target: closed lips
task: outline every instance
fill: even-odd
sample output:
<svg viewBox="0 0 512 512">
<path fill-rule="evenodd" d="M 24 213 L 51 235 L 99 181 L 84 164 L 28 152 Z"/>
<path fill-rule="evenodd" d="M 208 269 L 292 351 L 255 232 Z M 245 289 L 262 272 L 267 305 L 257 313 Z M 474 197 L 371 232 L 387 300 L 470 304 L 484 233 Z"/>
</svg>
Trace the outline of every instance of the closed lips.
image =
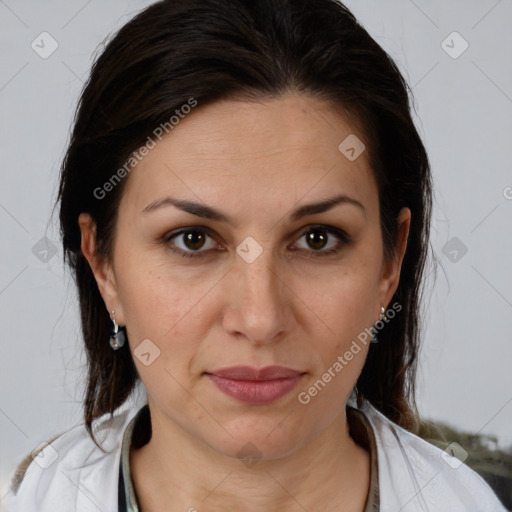
<svg viewBox="0 0 512 512">
<path fill-rule="evenodd" d="M 208 373 L 220 377 L 236 380 L 263 381 L 268 380 L 283 379 L 296 377 L 304 373 L 306 373 L 289 368 L 280 366 L 269 366 L 259 369 L 248 366 L 236 366 L 234 367 L 225 368 L 206 373 Z"/>
<path fill-rule="evenodd" d="M 208 378 L 214 382 L 218 389 L 228 396 L 242 402 L 249 404 L 268 404 L 275 401 L 289 393 L 299 382 L 305 373 L 288 368 L 275 366 L 259 369 L 239 366 L 217 370 L 212 373 L 207 373 Z"/>
</svg>

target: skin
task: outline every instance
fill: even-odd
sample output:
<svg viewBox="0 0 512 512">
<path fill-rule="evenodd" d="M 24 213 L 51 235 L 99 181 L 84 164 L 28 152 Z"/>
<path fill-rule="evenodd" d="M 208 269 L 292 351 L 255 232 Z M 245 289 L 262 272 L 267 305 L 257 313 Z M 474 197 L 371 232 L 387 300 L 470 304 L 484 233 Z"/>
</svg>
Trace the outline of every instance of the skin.
<svg viewBox="0 0 512 512">
<path fill-rule="evenodd" d="M 305 406 L 296 399 L 299 392 L 308 389 L 346 351 L 359 334 L 379 319 L 381 306 L 388 307 L 398 284 L 410 223 L 410 209 L 404 208 L 399 215 L 399 240 L 393 260 L 384 260 L 377 186 L 364 151 L 355 161 L 349 161 L 337 147 L 351 133 L 364 142 L 365 138 L 347 118 L 317 98 L 290 92 L 275 99 L 256 101 L 227 100 L 196 108 L 131 171 L 121 200 L 111 260 L 101 260 L 95 253 L 95 226 L 88 213 L 79 215 L 83 251 L 93 270 L 108 312 L 114 310 L 118 324 L 126 326 L 131 352 L 146 338 L 157 346 L 161 354 L 147 367 L 135 356 L 134 362 L 147 391 L 153 431 L 149 444 L 131 452 L 132 476 L 142 511 L 232 510 L 255 511 L 362 511 L 369 493 L 370 455 L 349 436 L 345 405 L 365 362 L 369 343 Z M 247 405 L 223 394 L 203 373 L 234 365 L 261 367 L 276 364 L 307 372 L 298 387 L 271 405 Z M 200 202 L 221 210 L 234 219 L 232 224 L 198 217 L 168 205 L 143 213 L 146 206 L 166 196 Z M 290 211 L 301 205 L 322 200 L 342 193 L 362 203 L 364 210 L 346 203 L 296 221 L 290 219 Z M 262 254 L 250 264 L 237 254 L 236 247 L 249 235 L 262 247 Z M 163 242 L 164 235 L 191 226 L 209 227 L 206 237 L 187 244 L 183 235 Z M 319 224 L 344 230 L 352 241 L 347 244 L 329 231 L 320 231 L 327 241 L 309 241 L 304 235 Z M 255 446 L 261 459 L 247 467 L 236 455 L 248 442 Z M 171 251 L 172 242 L 184 251 L 202 251 L 202 256 L 187 258 Z M 320 257 L 317 253 L 338 247 L 340 252 Z"/>
</svg>

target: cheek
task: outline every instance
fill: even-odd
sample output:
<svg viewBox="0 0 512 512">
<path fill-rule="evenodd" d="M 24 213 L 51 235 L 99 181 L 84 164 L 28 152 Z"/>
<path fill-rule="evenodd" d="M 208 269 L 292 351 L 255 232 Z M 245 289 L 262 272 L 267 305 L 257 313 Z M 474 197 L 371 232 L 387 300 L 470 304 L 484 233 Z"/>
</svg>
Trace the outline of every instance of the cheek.
<svg viewBox="0 0 512 512">
<path fill-rule="evenodd" d="M 323 321 L 333 335 L 338 339 L 342 340 L 355 335 L 362 329 L 369 326 L 373 321 L 373 308 L 377 286 L 377 276 L 376 265 L 372 262 L 357 258 L 357 261 L 351 262 L 325 276 L 321 280 L 317 280 L 314 288 L 302 286 L 300 296 L 308 307 L 318 315 L 318 322 Z"/>
<path fill-rule="evenodd" d="M 323 373 L 330 371 L 322 382 L 329 381 L 322 393 L 322 398 L 318 402 L 326 405 L 330 400 L 338 400 L 343 395 L 349 393 L 364 365 L 370 345 L 370 336 L 369 329 L 375 320 L 373 316 L 379 262 L 373 256 L 371 251 L 355 254 L 336 270 L 316 281 L 315 287 L 302 285 L 298 294 L 303 302 L 314 314 L 309 315 L 310 340 L 313 345 L 310 349 L 314 377 L 308 384 L 322 378 Z"/>
<path fill-rule="evenodd" d="M 310 348 L 308 346 L 311 374 L 299 391 L 303 392 L 297 397 L 300 404 L 306 406 L 308 411 L 316 415 L 329 414 L 343 406 L 358 378 L 365 363 L 370 346 L 370 334 L 367 330 L 372 324 L 370 305 L 373 299 L 370 283 L 347 276 L 331 281 L 331 290 L 314 298 L 320 320 L 314 319 L 315 327 L 311 327 Z"/>
<path fill-rule="evenodd" d="M 119 258 L 119 271 L 116 277 L 120 301 L 123 309 L 127 333 L 132 357 L 138 373 L 148 390 L 165 382 L 167 387 L 173 384 L 172 375 L 179 379 L 175 369 L 187 366 L 186 344 L 178 340 L 187 340 L 184 336 L 173 332 L 179 327 L 188 324 L 179 321 L 185 314 L 187 308 L 182 299 L 183 291 L 175 287 L 165 286 L 164 280 L 150 267 L 138 263 L 137 259 L 131 252 L 131 260 Z M 187 348 L 191 349 L 190 342 Z"/>
<path fill-rule="evenodd" d="M 119 297 L 123 310 L 128 331 L 134 341 L 146 338 L 154 339 L 157 343 L 166 338 L 180 338 L 180 331 L 190 325 L 188 318 L 207 291 L 212 277 L 200 279 L 193 276 L 184 265 L 176 264 L 171 258 L 167 258 L 164 248 L 156 246 L 150 248 L 138 246 L 134 243 L 124 242 L 116 246 L 116 279 Z"/>
</svg>

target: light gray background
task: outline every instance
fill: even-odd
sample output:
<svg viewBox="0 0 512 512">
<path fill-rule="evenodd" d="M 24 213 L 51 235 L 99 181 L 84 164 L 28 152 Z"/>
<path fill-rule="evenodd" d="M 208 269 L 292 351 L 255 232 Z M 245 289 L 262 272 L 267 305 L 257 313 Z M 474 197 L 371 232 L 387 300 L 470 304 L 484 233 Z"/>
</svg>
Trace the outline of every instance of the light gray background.
<svg viewBox="0 0 512 512">
<path fill-rule="evenodd" d="M 512 78 L 510 53 L 512 49 L 512 1 L 487 1 L 353 0 L 346 2 L 370 33 L 394 58 L 413 87 L 418 125 L 431 159 L 436 193 L 432 243 L 440 264 L 436 283 L 430 277 L 424 312 L 426 329 L 418 382 L 418 400 L 421 414 L 475 432 L 496 434 L 502 447 L 512 444 L 512 271 L 510 254 L 512 249 Z M 50 218 L 60 165 L 68 137 L 75 104 L 91 64 L 91 55 L 100 50 L 102 41 L 150 2 L 139 0 L 44 1 L 0 0 L 0 113 L 0 218 L 1 240 L 0 279 L 0 442 L 0 498 L 8 491 L 8 476 L 22 457 L 51 436 L 81 421 L 80 401 L 84 374 L 74 285 L 62 265 L 58 232 Z M 30 46 L 43 30 L 51 34 L 60 46 L 51 56 L 43 60 Z M 455 60 L 440 45 L 455 30 L 470 44 L 467 50 Z M 32 252 L 33 246 L 46 235 L 59 251 L 45 263 Z M 456 236 L 467 248 L 467 253 L 454 263 L 443 247 Z M 461 50 L 461 41 L 450 37 L 447 41 L 452 53 Z"/>
</svg>

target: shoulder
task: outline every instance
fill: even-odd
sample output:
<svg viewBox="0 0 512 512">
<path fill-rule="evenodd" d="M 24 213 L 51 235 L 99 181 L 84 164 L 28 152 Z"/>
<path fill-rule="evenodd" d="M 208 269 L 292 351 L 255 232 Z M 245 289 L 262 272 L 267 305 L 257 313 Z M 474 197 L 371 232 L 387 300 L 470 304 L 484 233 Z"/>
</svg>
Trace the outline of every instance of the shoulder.
<svg viewBox="0 0 512 512">
<path fill-rule="evenodd" d="M 117 494 L 118 472 L 123 433 L 130 419 L 138 412 L 132 408 L 99 418 L 94 426 L 94 434 L 101 449 L 95 444 L 86 429 L 84 424 L 80 424 L 54 437 L 27 455 L 20 463 L 14 472 L 11 483 L 11 489 L 6 499 L 6 512 L 14 512 L 30 510 L 49 511 L 65 510 L 96 511 L 99 504 L 104 512 L 117 511 Z"/>
<path fill-rule="evenodd" d="M 376 439 L 379 474 L 379 485 L 382 509 L 387 510 L 396 507 L 404 512 L 413 512 L 433 509 L 444 510 L 449 509 L 454 512 L 471 510 L 475 512 L 507 512 L 493 491 L 481 476 L 456 457 L 440 449 L 392 422 L 366 400 L 361 409 L 372 425 Z"/>
</svg>

